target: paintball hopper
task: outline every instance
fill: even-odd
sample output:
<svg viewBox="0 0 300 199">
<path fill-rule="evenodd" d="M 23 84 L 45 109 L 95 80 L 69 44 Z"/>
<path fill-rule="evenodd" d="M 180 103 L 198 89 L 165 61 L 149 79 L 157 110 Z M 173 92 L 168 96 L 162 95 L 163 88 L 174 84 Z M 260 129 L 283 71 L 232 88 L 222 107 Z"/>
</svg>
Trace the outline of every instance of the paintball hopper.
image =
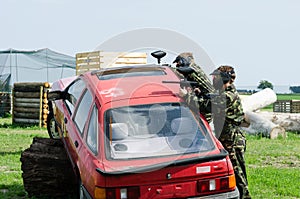
<svg viewBox="0 0 300 199">
<path fill-rule="evenodd" d="M 158 63 L 159 65 L 160 63 L 161 58 L 163 58 L 166 54 L 166 52 L 159 50 L 158 51 L 152 52 L 151 55 L 155 58 L 157 59 Z"/>
<path fill-rule="evenodd" d="M 186 66 L 184 67 L 182 67 L 176 68 L 177 71 L 185 76 L 194 72 L 194 69 L 190 67 Z"/>
</svg>

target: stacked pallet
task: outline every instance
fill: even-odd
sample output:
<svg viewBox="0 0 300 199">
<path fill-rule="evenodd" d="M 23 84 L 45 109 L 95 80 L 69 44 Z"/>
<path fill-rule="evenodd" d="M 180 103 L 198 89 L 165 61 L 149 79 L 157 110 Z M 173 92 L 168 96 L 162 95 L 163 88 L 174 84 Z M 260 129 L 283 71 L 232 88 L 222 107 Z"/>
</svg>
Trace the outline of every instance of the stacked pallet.
<svg viewBox="0 0 300 199">
<path fill-rule="evenodd" d="M 5 92 L 0 92 L 0 117 L 2 117 L 6 114 L 9 114 L 11 110 L 11 93 Z"/>
<path fill-rule="evenodd" d="M 273 105 L 273 112 L 277 112 L 290 113 L 300 113 L 300 101 L 298 100 L 277 100 Z"/>
<path fill-rule="evenodd" d="M 50 84 L 48 82 L 44 83 L 38 83 L 34 82 L 26 83 L 15 83 L 13 89 L 13 101 L 12 120 L 12 124 L 25 125 L 31 124 L 46 127 L 47 125 L 47 118 L 49 109 L 48 106 L 47 93 L 50 88 Z"/>
<path fill-rule="evenodd" d="M 147 55 L 146 53 L 134 52 L 129 53 L 121 52 L 111 52 L 96 51 L 92 52 L 78 53 L 76 55 L 76 75 L 79 75 L 85 72 L 93 70 L 98 70 L 101 68 L 114 67 L 130 65 L 135 65 L 146 64 L 147 62 Z"/>
</svg>

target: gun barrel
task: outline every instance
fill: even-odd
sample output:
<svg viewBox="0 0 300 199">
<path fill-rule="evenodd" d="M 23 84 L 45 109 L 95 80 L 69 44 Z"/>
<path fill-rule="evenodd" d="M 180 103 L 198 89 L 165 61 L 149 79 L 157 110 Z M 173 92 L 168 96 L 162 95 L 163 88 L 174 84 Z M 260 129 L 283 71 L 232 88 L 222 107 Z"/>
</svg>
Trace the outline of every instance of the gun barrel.
<svg viewBox="0 0 300 199">
<path fill-rule="evenodd" d="M 196 87 L 198 84 L 198 82 L 192 81 L 188 81 L 184 80 L 180 81 L 164 80 L 163 79 L 162 83 L 167 83 L 180 84 L 181 87 Z"/>
<path fill-rule="evenodd" d="M 181 82 L 182 81 L 177 81 L 167 80 L 163 80 L 162 83 L 167 83 L 180 84 Z"/>
</svg>

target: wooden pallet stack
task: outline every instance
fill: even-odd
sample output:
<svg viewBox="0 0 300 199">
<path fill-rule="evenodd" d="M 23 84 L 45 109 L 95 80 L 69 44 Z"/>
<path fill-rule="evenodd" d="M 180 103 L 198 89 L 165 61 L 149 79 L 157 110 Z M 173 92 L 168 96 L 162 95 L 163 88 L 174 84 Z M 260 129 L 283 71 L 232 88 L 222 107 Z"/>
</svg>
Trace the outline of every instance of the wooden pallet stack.
<svg viewBox="0 0 300 199">
<path fill-rule="evenodd" d="M 273 112 L 279 112 L 290 113 L 291 111 L 291 106 L 292 100 L 276 100 L 278 101 L 274 102 L 273 107 Z"/>
<path fill-rule="evenodd" d="M 146 64 L 147 62 L 147 55 L 146 53 L 134 52 L 129 53 L 121 52 L 111 52 L 96 51 L 92 52 L 76 53 L 76 75 L 79 75 L 85 72 L 93 70 L 99 70 L 100 68 L 115 67 L 121 66 L 132 65 Z"/>
<path fill-rule="evenodd" d="M 50 84 L 47 82 L 23 82 L 21 83 L 14 83 L 13 92 L 13 99 L 12 122 L 13 124 L 24 125 L 38 125 L 41 127 L 47 127 L 47 118 L 49 109 L 48 106 L 47 93 L 50 88 Z"/>
<path fill-rule="evenodd" d="M 298 100 L 280 100 L 276 101 L 273 105 L 273 112 L 277 112 L 290 113 L 300 113 L 300 101 Z"/>
<path fill-rule="evenodd" d="M 292 100 L 292 109 L 291 107 L 292 113 L 300 113 L 300 100 Z"/>
</svg>

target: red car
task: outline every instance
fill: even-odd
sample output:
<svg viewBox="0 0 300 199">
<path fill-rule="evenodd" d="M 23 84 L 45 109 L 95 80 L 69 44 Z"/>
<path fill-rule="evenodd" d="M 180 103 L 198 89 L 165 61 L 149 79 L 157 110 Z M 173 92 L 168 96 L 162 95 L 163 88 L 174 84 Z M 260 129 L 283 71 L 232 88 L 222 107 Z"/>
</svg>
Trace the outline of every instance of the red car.
<svg viewBox="0 0 300 199">
<path fill-rule="evenodd" d="M 111 199 L 125 199 L 202 198 L 238 198 L 239 194 L 236 185 L 233 168 L 227 153 L 211 131 L 207 122 L 198 114 L 194 114 L 182 99 L 178 96 L 179 84 L 171 84 L 163 83 L 164 80 L 179 81 L 178 77 L 170 67 L 158 65 L 143 65 L 139 66 L 129 66 L 103 69 L 86 73 L 77 77 L 62 79 L 54 83 L 48 98 L 52 100 L 48 129 L 50 137 L 62 139 L 78 179 L 78 198 Z"/>
</svg>

